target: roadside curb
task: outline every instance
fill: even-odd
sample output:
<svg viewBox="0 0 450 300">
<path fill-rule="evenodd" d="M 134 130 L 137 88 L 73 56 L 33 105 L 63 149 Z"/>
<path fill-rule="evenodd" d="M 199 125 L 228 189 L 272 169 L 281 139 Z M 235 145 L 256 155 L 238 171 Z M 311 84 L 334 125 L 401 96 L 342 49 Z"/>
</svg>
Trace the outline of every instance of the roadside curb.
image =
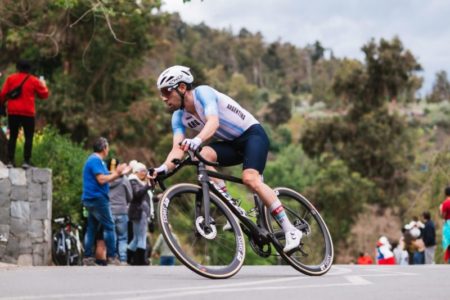
<svg viewBox="0 0 450 300">
<path fill-rule="evenodd" d="M 18 267 L 16 264 L 12 264 L 1 262 L 0 263 L 0 269 L 6 269 Z"/>
</svg>

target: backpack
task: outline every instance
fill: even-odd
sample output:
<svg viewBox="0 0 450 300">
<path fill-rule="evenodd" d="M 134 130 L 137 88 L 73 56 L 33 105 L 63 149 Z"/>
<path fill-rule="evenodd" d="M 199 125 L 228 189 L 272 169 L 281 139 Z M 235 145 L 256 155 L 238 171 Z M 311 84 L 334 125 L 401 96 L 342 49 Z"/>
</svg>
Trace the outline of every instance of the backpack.
<svg viewBox="0 0 450 300">
<path fill-rule="evenodd" d="M 22 92 L 22 89 L 23 85 L 30 76 L 31 75 L 27 75 L 22 81 L 19 86 L 16 87 L 7 93 L 6 93 L 4 101 L 0 103 L 0 116 L 6 116 L 7 109 L 6 108 L 6 102 L 10 99 L 14 100 L 15 99 L 19 98 Z"/>
</svg>

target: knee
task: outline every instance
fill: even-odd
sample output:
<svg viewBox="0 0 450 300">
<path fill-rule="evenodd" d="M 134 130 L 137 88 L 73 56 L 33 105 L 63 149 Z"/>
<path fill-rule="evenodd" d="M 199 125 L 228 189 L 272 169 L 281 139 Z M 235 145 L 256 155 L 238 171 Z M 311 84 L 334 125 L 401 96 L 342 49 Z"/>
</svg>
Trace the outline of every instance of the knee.
<svg viewBox="0 0 450 300">
<path fill-rule="evenodd" d="M 217 162 L 217 155 L 215 151 L 210 147 L 207 146 L 202 149 L 201 154 L 206 160 L 215 162 L 216 160 Z"/>
<path fill-rule="evenodd" d="M 248 187 L 254 191 L 258 191 L 259 188 L 261 184 L 261 180 L 259 176 L 252 173 L 244 173 L 242 179 L 244 184 Z"/>
</svg>

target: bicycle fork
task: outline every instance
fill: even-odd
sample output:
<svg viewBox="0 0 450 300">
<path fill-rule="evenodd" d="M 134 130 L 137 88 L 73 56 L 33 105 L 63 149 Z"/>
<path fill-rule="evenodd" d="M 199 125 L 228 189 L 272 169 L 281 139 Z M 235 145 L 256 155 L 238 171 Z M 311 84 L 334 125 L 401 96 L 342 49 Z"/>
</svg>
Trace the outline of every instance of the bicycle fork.
<svg viewBox="0 0 450 300">
<path fill-rule="evenodd" d="M 198 179 L 201 185 L 202 189 L 202 195 L 196 195 L 196 219 L 201 216 L 201 207 L 203 202 L 204 222 L 204 229 L 203 227 L 204 232 L 208 234 L 208 233 L 212 232 L 211 224 L 210 211 L 210 207 L 209 188 L 208 184 L 209 180 L 204 163 L 199 163 L 198 172 Z"/>
</svg>

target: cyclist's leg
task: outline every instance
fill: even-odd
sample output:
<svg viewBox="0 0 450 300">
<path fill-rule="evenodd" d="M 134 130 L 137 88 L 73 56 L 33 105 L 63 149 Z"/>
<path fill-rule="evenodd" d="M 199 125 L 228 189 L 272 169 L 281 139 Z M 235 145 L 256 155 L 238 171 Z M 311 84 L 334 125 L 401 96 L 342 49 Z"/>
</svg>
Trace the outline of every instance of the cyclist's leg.
<svg viewBox="0 0 450 300">
<path fill-rule="evenodd" d="M 242 163 L 243 157 L 233 146 L 232 142 L 225 142 L 215 142 L 203 148 L 201 154 L 205 158 L 210 161 L 219 162 L 221 166 L 230 166 L 237 165 Z M 223 192 L 227 192 L 225 182 L 221 179 L 215 178 L 211 178 L 218 186 Z M 209 166 L 205 167 L 209 170 L 216 171 L 215 167 Z"/>
<path fill-rule="evenodd" d="M 302 233 L 294 227 L 289 220 L 282 204 L 272 189 L 266 184 L 262 180 L 261 176 L 264 170 L 270 144 L 264 129 L 259 125 L 255 125 L 245 132 L 245 136 L 241 140 L 244 155 L 243 164 L 243 183 L 257 194 L 265 205 L 270 211 L 273 217 L 278 221 L 286 235 L 286 246 L 284 250 L 286 252 L 298 246 L 299 245 Z"/>
</svg>

